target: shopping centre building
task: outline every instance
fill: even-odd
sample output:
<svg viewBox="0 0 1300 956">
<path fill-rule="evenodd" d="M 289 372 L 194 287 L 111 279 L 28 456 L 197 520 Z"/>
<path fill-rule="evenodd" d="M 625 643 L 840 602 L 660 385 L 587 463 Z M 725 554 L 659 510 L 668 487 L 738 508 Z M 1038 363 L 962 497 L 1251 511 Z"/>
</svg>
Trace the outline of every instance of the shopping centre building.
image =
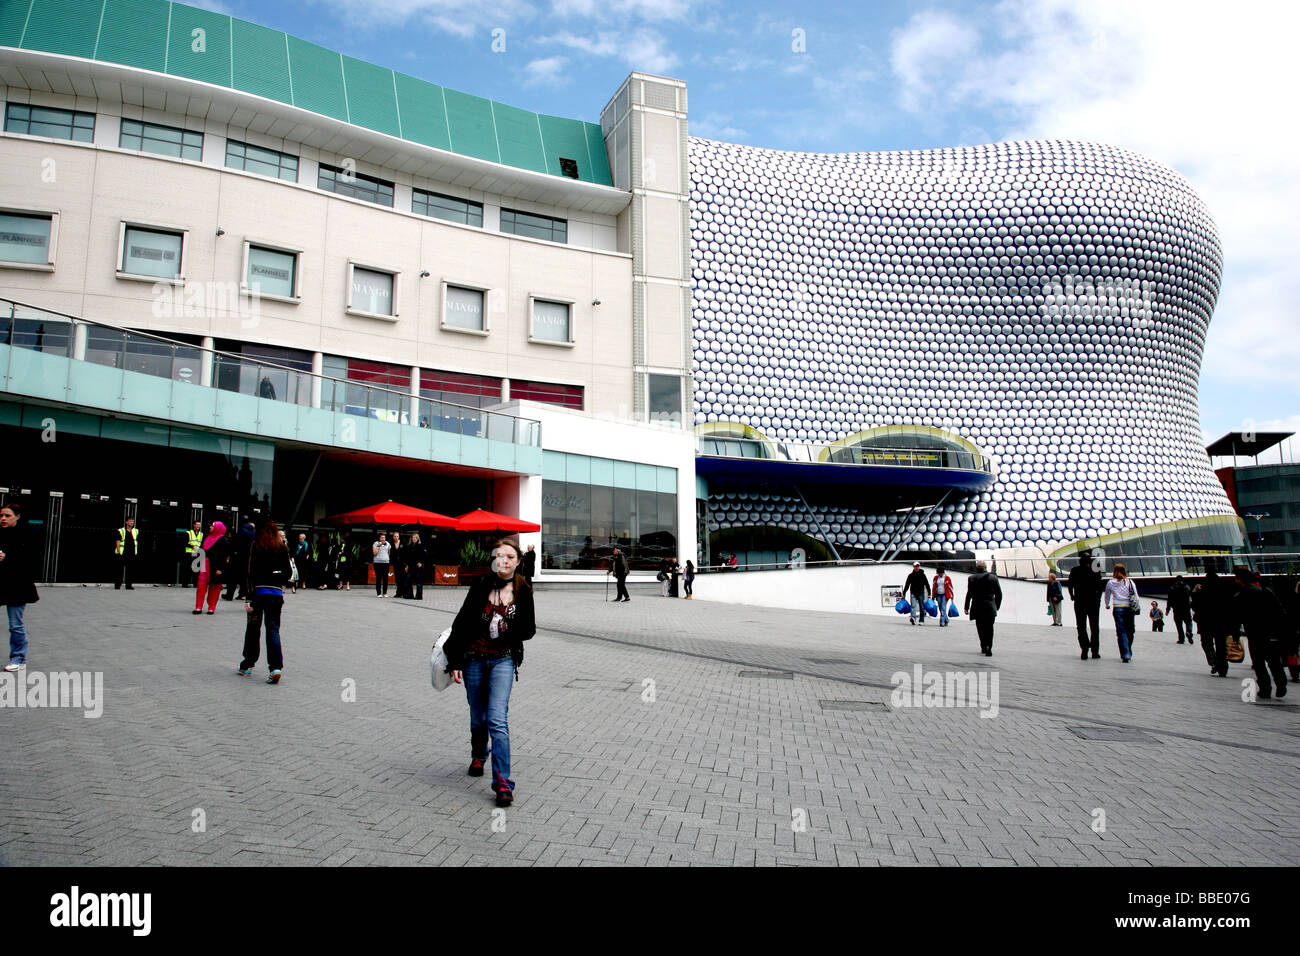
<svg viewBox="0 0 1300 956">
<path fill-rule="evenodd" d="M 644 568 L 667 554 L 709 563 L 723 550 L 780 561 L 800 547 L 812 558 L 1072 551 L 1082 542 L 1162 554 L 1241 547 L 1241 524 L 1209 466 L 1196 425 L 1196 380 L 1222 264 L 1214 228 L 1200 200 L 1174 171 L 1122 149 L 1058 142 L 903 152 L 824 155 L 780 152 L 688 138 L 685 84 L 634 72 L 604 105 L 599 124 L 532 113 L 338 54 L 275 30 L 164 0 L 16 0 L 0 8 L 0 171 L 0 437 L 7 451 L 0 495 L 21 499 L 44 530 L 46 580 L 91 580 L 123 516 L 136 514 L 159 580 L 167 580 L 179 527 L 254 510 L 307 529 L 329 514 L 389 499 L 450 514 L 482 507 L 536 521 L 543 577 L 596 572 L 615 543 Z"/>
</svg>

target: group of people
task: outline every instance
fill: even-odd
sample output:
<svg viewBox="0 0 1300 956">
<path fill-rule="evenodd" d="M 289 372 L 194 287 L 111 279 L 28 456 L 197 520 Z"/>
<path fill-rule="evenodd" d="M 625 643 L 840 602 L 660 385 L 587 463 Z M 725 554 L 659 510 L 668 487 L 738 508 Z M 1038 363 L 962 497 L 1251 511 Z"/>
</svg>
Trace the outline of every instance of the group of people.
<svg viewBox="0 0 1300 956">
<path fill-rule="evenodd" d="M 693 598 L 693 583 L 696 571 L 693 561 L 688 559 L 684 567 L 679 564 L 676 556 L 662 558 L 659 563 L 656 578 L 661 584 L 661 596 L 675 598 L 683 596 L 687 599 Z"/>
<path fill-rule="evenodd" d="M 377 540 L 372 543 L 371 550 L 377 598 L 388 597 L 389 576 L 395 577 L 395 597 L 401 599 L 423 600 L 424 579 L 428 553 L 418 533 L 411 533 L 404 542 L 400 532 L 394 532 L 390 541 L 386 532 L 380 530 Z"/>
<path fill-rule="evenodd" d="M 1002 603 L 1003 595 L 997 576 L 989 571 L 985 562 L 977 561 L 975 567 L 975 572 L 969 576 L 964 601 L 964 611 L 976 625 L 981 653 L 985 656 L 992 656 L 995 620 Z M 932 581 L 918 562 L 914 562 L 912 571 L 904 583 L 904 595 L 909 598 L 909 623 L 914 626 L 924 625 L 927 614 L 925 607 L 927 601 L 934 600 L 940 627 L 947 627 L 953 612 L 956 594 L 952 579 L 943 566 L 938 566 Z"/>
</svg>

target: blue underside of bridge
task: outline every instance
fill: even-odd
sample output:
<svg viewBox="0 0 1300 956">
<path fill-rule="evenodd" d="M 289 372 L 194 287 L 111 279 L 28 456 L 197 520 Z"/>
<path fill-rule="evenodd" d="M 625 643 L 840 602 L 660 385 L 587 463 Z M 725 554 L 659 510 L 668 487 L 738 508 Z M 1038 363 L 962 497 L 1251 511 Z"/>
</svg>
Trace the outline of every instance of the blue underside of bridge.
<svg viewBox="0 0 1300 956">
<path fill-rule="evenodd" d="M 698 456 L 696 460 L 696 474 L 707 479 L 747 479 L 799 483 L 846 485 L 879 488 L 951 491 L 964 494 L 972 494 L 988 489 L 994 482 L 994 476 L 983 471 L 930 467 L 799 462 L 763 459 Z"/>
</svg>

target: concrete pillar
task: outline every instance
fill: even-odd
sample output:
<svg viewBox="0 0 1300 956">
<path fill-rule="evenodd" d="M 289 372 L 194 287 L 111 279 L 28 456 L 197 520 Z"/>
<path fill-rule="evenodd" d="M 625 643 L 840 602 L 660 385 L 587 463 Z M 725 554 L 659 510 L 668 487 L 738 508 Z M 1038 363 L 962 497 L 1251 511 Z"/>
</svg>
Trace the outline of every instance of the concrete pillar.
<svg viewBox="0 0 1300 956">
<path fill-rule="evenodd" d="M 213 351 L 215 344 L 214 336 L 204 336 L 201 345 L 203 351 L 200 362 L 200 385 L 210 388 L 213 384 L 213 374 L 214 356 Z"/>
<path fill-rule="evenodd" d="M 313 352 L 311 370 L 313 375 L 311 389 L 311 407 L 320 409 L 322 398 L 322 386 L 321 377 L 323 370 L 323 353 L 318 351 Z"/>
<path fill-rule="evenodd" d="M 510 401 L 510 379 L 504 376 L 501 381 L 501 401 L 505 403 Z"/>
<path fill-rule="evenodd" d="M 409 388 L 411 397 L 409 401 L 409 423 L 413 425 L 419 425 L 420 371 L 419 366 L 412 366 Z"/>
<path fill-rule="evenodd" d="M 86 350 L 88 338 L 88 326 L 85 322 L 73 321 L 73 327 L 72 358 L 78 360 L 85 360 Z"/>
</svg>

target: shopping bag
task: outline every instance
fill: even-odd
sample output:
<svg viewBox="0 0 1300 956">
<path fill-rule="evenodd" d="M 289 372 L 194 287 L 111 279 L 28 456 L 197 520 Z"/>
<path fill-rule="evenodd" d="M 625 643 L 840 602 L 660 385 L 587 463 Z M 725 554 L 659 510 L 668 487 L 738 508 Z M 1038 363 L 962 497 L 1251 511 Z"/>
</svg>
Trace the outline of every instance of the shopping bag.
<svg viewBox="0 0 1300 956">
<path fill-rule="evenodd" d="M 431 684 L 434 689 L 440 691 L 451 685 L 453 681 L 447 670 L 448 662 L 443 647 L 451 632 L 451 628 L 447 628 L 439 636 L 433 647 L 430 661 L 431 671 Z"/>
<path fill-rule="evenodd" d="M 960 617 L 961 615 L 955 602 L 951 602 L 948 612 L 948 616 L 950 619 Z"/>
<path fill-rule="evenodd" d="M 1227 638 L 1226 653 L 1226 660 L 1231 663 L 1239 663 L 1243 661 L 1245 656 L 1245 651 L 1243 645 L 1236 637 L 1230 636 Z"/>
<path fill-rule="evenodd" d="M 923 603 L 923 608 L 926 614 L 932 617 L 938 617 L 938 606 L 934 599 L 928 599 Z"/>
<path fill-rule="evenodd" d="M 901 614 L 911 614 L 911 606 L 906 599 L 900 599 L 895 606 L 896 611 Z"/>
</svg>

